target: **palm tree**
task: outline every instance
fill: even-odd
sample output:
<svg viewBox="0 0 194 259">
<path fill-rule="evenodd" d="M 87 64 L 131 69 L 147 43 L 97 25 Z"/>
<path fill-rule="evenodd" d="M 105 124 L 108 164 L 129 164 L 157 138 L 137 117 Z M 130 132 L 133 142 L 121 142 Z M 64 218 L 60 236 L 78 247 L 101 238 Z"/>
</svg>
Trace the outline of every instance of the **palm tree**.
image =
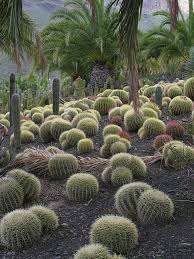
<svg viewBox="0 0 194 259">
<path fill-rule="evenodd" d="M 115 0 L 111 3 L 114 4 L 120 4 L 119 16 L 118 21 L 118 25 L 120 37 L 121 47 L 123 51 L 124 55 L 128 56 L 127 57 L 128 68 L 130 80 L 131 96 L 132 97 L 134 110 L 138 113 L 140 105 L 138 90 L 139 90 L 139 78 L 137 66 L 137 52 L 138 46 L 137 41 L 138 27 L 138 23 L 141 13 L 143 2 L 143 0 Z"/>
<path fill-rule="evenodd" d="M 25 56 L 29 57 L 33 56 L 33 38 L 34 34 L 35 26 L 30 17 L 23 12 L 22 0 L 1 0 L 0 5 L 0 49 L 5 53 L 13 60 L 14 60 L 17 65 L 19 70 L 21 67 L 21 63 Z"/>
<path fill-rule="evenodd" d="M 170 8 L 171 24 L 171 31 L 174 32 L 176 31 L 177 26 L 177 22 L 179 11 L 179 5 L 178 0 L 167 0 L 168 3 Z"/>
<path fill-rule="evenodd" d="M 113 71 L 118 63 L 120 52 L 119 53 L 117 35 L 112 24 L 116 19 L 117 14 L 113 12 L 107 7 L 105 7 L 104 0 L 96 0 L 94 6 L 91 4 L 95 1 L 86 1 L 91 3 L 88 5 L 85 0 L 66 0 L 64 6 L 64 7 L 55 12 L 51 17 L 51 23 L 43 30 L 42 35 L 45 49 L 45 53 L 52 68 L 57 68 L 70 74 L 73 78 L 79 76 L 87 78 L 89 74 L 97 78 L 99 75 L 94 75 L 97 66 L 102 66 L 106 70 Z M 96 85 L 102 88 L 108 75 L 104 78 L 100 77 Z"/>
</svg>

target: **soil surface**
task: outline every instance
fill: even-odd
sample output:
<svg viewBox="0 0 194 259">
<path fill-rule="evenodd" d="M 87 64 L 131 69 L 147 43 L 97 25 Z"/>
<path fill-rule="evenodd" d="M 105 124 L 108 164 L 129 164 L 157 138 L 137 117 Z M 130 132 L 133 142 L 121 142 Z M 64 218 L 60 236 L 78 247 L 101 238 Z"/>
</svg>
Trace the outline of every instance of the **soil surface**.
<svg viewBox="0 0 194 259">
<path fill-rule="evenodd" d="M 98 177 L 100 184 L 100 191 L 96 198 L 86 203 L 80 203 L 70 202 L 65 194 L 65 181 L 50 181 L 46 179 L 41 179 L 42 187 L 42 192 L 38 200 L 33 203 L 37 204 L 41 204 L 54 210 L 59 217 L 60 221 L 60 226 L 55 232 L 39 240 L 30 248 L 19 253 L 6 250 L 5 248 L 0 248 L 0 258 L 27 259 L 39 258 L 42 259 L 71 259 L 74 253 L 82 246 L 89 243 L 89 233 L 91 224 L 101 215 L 110 214 L 118 214 L 114 207 L 114 196 L 117 190 L 111 186 L 107 186 L 102 183 L 99 176 L 101 171 L 92 173 Z M 130 254 L 128 258 L 150 259 L 154 258 L 165 259 L 187 259 L 194 258 L 194 165 L 186 169 L 177 171 L 169 168 L 165 168 L 162 162 L 158 162 L 148 167 L 148 176 L 143 179 L 139 179 L 168 194 L 175 204 L 175 212 L 174 217 L 170 223 L 166 225 L 159 225 L 141 226 L 137 221 L 137 225 L 139 232 L 139 244 Z M 141 156 L 154 155 L 154 150 L 152 144 L 153 140 L 139 140 L 136 134 L 131 134 L 132 144 L 132 148 L 129 153 Z M 94 153 L 88 154 L 92 157 L 99 156 L 99 149 L 103 143 L 102 134 L 102 130 L 108 122 L 106 116 L 101 123 L 101 128 L 99 134 L 93 138 L 95 145 Z M 25 145 L 23 149 L 27 147 L 46 147 L 41 144 L 39 138 L 37 141 L 30 145 Z M 182 140 L 189 145 L 194 145 L 190 135 L 186 135 Z M 73 148 L 66 151 L 78 156 L 77 149 Z M 178 119 L 185 125 L 189 123 L 190 118 Z M 168 120 L 168 116 L 166 113 L 163 118 L 164 121 Z M 57 142 L 51 144 L 58 146 Z M 3 142 L 6 146 L 8 141 Z"/>
</svg>

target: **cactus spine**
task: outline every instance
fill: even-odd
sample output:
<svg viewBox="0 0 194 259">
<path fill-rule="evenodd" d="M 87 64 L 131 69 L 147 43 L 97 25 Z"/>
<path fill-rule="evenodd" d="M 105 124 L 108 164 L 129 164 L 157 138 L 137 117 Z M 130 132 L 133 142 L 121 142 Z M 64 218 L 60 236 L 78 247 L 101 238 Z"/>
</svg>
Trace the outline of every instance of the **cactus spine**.
<svg viewBox="0 0 194 259">
<path fill-rule="evenodd" d="M 163 90 L 161 86 L 159 85 L 158 84 L 155 90 L 155 103 L 160 107 L 162 107 L 162 102 L 163 94 Z"/>
<path fill-rule="evenodd" d="M 59 79 L 55 78 L 53 81 L 53 89 L 52 87 L 53 95 L 53 113 L 54 115 L 58 115 L 59 114 L 59 110 L 60 96 L 60 84 Z"/>
<path fill-rule="evenodd" d="M 16 91 L 16 87 L 15 74 L 12 73 L 10 76 L 10 101 L 9 105 L 10 119 L 10 123 L 12 126 L 12 110 L 13 110 L 15 109 L 12 109 L 11 100 L 12 100 L 12 96 Z"/>
<path fill-rule="evenodd" d="M 21 141 L 20 126 L 20 98 L 18 94 L 13 94 L 11 101 L 12 111 L 12 118 L 13 126 L 14 140 L 14 144 L 16 149 L 19 149 L 21 145 Z"/>
</svg>

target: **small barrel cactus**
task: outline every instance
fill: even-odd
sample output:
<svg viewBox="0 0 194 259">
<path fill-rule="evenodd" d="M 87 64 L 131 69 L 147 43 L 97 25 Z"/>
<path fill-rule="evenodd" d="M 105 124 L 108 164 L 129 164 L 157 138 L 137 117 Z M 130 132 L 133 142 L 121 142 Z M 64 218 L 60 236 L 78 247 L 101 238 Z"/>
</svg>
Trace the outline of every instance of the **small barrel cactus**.
<svg viewBox="0 0 194 259">
<path fill-rule="evenodd" d="M 169 109 L 171 113 L 171 114 L 176 115 L 183 115 L 189 113 L 193 112 L 192 111 L 193 104 L 191 99 L 185 96 L 178 96 L 174 98 L 173 98 L 169 105 Z"/>
<path fill-rule="evenodd" d="M 153 189 L 149 190 L 142 193 L 139 199 L 137 206 L 138 217 L 141 224 L 146 225 L 144 224 L 163 223 L 167 222 L 172 218 L 174 211 L 174 206 L 172 201 L 167 194 L 164 193 L 160 191 Z"/>
<path fill-rule="evenodd" d="M 110 121 L 113 117 L 117 116 L 121 116 L 121 112 L 120 107 L 116 107 L 112 109 L 111 109 L 108 114 L 108 117 Z"/>
<path fill-rule="evenodd" d="M 21 144 L 25 144 L 33 142 L 35 138 L 33 133 L 31 131 L 27 130 L 22 130 L 20 135 L 21 137 Z M 16 142 L 14 141 L 16 141 L 14 137 L 14 135 L 11 135 L 10 139 L 10 143 L 11 145 L 15 145 Z"/>
<path fill-rule="evenodd" d="M 54 119 L 53 121 L 52 119 L 51 129 L 50 129 L 52 137 L 56 140 L 58 140 L 60 136 L 63 132 L 71 129 L 72 128 L 72 124 L 68 121 L 61 119 Z"/>
<path fill-rule="evenodd" d="M 181 142 L 177 141 L 171 141 L 164 145 L 163 151 L 163 155 L 166 167 L 167 166 L 169 166 L 177 170 L 185 168 L 187 166 L 191 165 L 194 161 L 194 150 L 192 147 L 188 146 Z"/>
<path fill-rule="evenodd" d="M 119 141 L 118 141 L 114 143 L 112 145 L 111 143 L 110 150 L 111 154 L 113 155 L 119 153 L 127 153 L 127 147 L 123 142 Z"/>
<path fill-rule="evenodd" d="M 125 167 L 118 167 L 112 171 L 111 177 L 111 181 L 114 186 L 121 186 L 125 184 L 131 183 L 133 179 L 133 176 L 131 170 Z"/>
<path fill-rule="evenodd" d="M 103 130 L 103 137 L 105 137 L 107 135 L 113 134 L 117 134 L 117 133 L 122 131 L 122 128 L 120 126 L 112 124 L 108 124 L 110 125 L 105 126 Z"/>
<path fill-rule="evenodd" d="M 158 118 L 158 116 L 157 112 L 150 108 L 146 107 L 144 108 L 142 108 L 141 111 L 143 114 L 145 118 Z"/>
<path fill-rule="evenodd" d="M 0 212 L 5 213 L 21 207 L 23 203 L 24 199 L 24 193 L 22 188 L 16 180 L 12 178 L 4 177 L 0 179 Z"/>
<path fill-rule="evenodd" d="M 162 134 L 164 134 L 166 131 L 166 126 L 164 122 L 158 119 L 154 118 L 150 118 L 146 120 L 143 125 L 138 132 L 138 134 L 141 140 L 142 139 L 152 137 Z"/>
<path fill-rule="evenodd" d="M 86 136 L 84 132 L 82 130 L 78 129 L 73 129 L 69 130 L 66 136 L 66 139 L 68 146 L 72 147 L 77 145 L 78 142 L 82 139 L 86 138 Z"/>
<path fill-rule="evenodd" d="M 53 94 L 53 113 L 54 115 L 58 115 L 59 113 L 60 96 L 60 84 L 59 79 L 55 78 L 53 81 L 53 86 L 52 90 Z"/>
<path fill-rule="evenodd" d="M 13 125 L 13 134 L 12 141 L 10 138 L 10 142 L 17 148 L 15 149 L 19 149 L 21 145 L 21 138 L 20 121 L 20 105 L 21 107 L 20 100 L 20 96 L 17 94 L 13 94 L 12 97 L 11 101 L 11 105 L 12 107 L 10 112 L 12 113 L 11 116 L 11 122 Z"/>
<path fill-rule="evenodd" d="M 43 234 L 47 234 L 52 232 L 57 229 L 57 228 L 59 225 L 59 220 L 57 216 L 54 211 L 45 207 L 38 205 L 30 208 L 29 211 L 36 215 L 39 219 L 41 223 L 42 227 L 42 232 Z"/>
<path fill-rule="evenodd" d="M 47 143 L 51 141 L 52 140 L 51 129 L 52 121 L 47 121 L 43 123 L 40 127 L 40 134 L 41 140 L 45 143 Z"/>
<path fill-rule="evenodd" d="M 129 102 L 129 97 L 128 92 L 124 91 L 126 90 L 118 89 L 114 89 L 116 90 L 113 90 L 109 96 L 111 97 L 116 96 L 120 97 L 119 98 L 122 102 L 124 104 Z"/>
<path fill-rule="evenodd" d="M 128 168 L 131 170 L 134 177 L 137 178 L 141 176 L 146 176 L 147 174 L 147 168 L 143 160 L 137 156 L 135 156 L 125 153 L 115 154 L 111 159 L 111 163 L 110 164 L 114 169 L 118 167 L 123 167 L 123 166 Z"/>
<path fill-rule="evenodd" d="M 150 86 L 146 88 L 145 89 L 143 92 L 143 96 L 145 96 L 149 98 L 153 96 L 151 95 L 154 95 L 156 87 L 157 86 Z"/>
<path fill-rule="evenodd" d="M 109 146 L 105 144 L 101 146 L 103 147 L 100 148 L 100 153 L 101 157 L 108 158 L 110 156 L 111 156 L 110 150 L 110 146 Z"/>
<path fill-rule="evenodd" d="M 153 142 L 153 147 L 157 150 L 161 149 L 165 144 L 173 140 L 173 139 L 170 135 L 166 134 L 162 134 L 157 136 L 156 136 Z"/>
<path fill-rule="evenodd" d="M 44 119 L 44 117 L 42 113 L 34 113 L 32 117 L 32 120 L 34 123 L 39 125 L 42 124 L 42 123 Z"/>
<path fill-rule="evenodd" d="M 49 153 L 54 154 L 61 153 L 61 150 L 58 148 L 54 146 L 48 146 L 46 149 L 46 151 L 51 152 Z"/>
<path fill-rule="evenodd" d="M 33 124 L 29 126 L 28 129 L 28 130 L 34 134 L 34 136 L 35 136 L 39 135 L 40 131 L 40 129 L 38 125 L 34 124 Z"/>
<path fill-rule="evenodd" d="M 86 245 L 78 250 L 76 254 L 74 255 L 73 259 L 111 259 L 111 256 L 107 248 L 100 244 L 93 244 L 89 245 Z"/>
<path fill-rule="evenodd" d="M 4 166 L 8 165 L 8 164 L 10 160 L 10 155 L 9 150 L 5 149 L 7 148 L 2 148 L 2 153 L 0 159 L 0 167 L 4 167 Z"/>
<path fill-rule="evenodd" d="M 31 200 L 36 198 L 40 195 L 41 189 L 41 185 L 40 181 L 37 177 L 32 174 L 28 173 L 23 170 L 19 169 L 16 169 L 9 171 L 7 174 L 8 177 L 11 177 L 16 180 L 21 187 L 22 187 L 24 195 L 24 199 L 27 200 Z"/>
<path fill-rule="evenodd" d="M 113 116 L 110 121 L 110 123 L 115 125 L 122 126 L 123 124 L 123 120 L 121 116 Z"/>
<path fill-rule="evenodd" d="M 173 139 L 182 138 L 184 135 L 186 131 L 184 127 L 179 123 L 175 120 L 171 120 L 173 121 L 169 121 L 166 126 L 166 134 L 170 135 Z"/>
<path fill-rule="evenodd" d="M 91 243 L 99 243 L 106 246 L 111 251 L 120 254 L 128 254 L 132 248 L 133 248 L 137 245 L 138 241 L 138 232 L 136 226 L 133 222 L 126 218 L 118 216 L 110 215 L 106 215 L 98 219 L 92 224 L 90 233 L 90 237 Z"/>
<path fill-rule="evenodd" d="M 78 201 L 80 202 L 87 201 L 95 197 L 99 190 L 99 185 L 97 179 L 93 176 L 88 174 L 80 173 L 79 174 L 75 174 L 70 177 L 67 181 L 66 186 L 66 192 L 69 199 L 73 201 Z"/>
<path fill-rule="evenodd" d="M 76 157 L 70 154 L 54 154 L 49 160 L 48 166 L 49 168 L 49 172 L 48 176 L 52 178 L 53 179 L 62 179 L 66 178 L 66 180 L 69 176 L 78 172 L 79 168 L 78 159 L 77 161 Z"/>
<path fill-rule="evenodd" d="M 159 85 L 157 85 L 155 89 L 155 102 L 160 108 L 162 105 L 163 92 L 163 88 Z"/>
<path fill-rule="evenodd" d="M 190 78 L 185 82 L 184 88 L 184 92 L 185 96 L 189 97 L 193 102 L 194 100 L 194 77 Z"/>
<path fill-rule="evenodd" d="M 141 128 L 144 122 L 144 116 L 142 112 L 138 113 L 135 113 L 134 110 L 132 110 L 127 112 L 126 111 L 124 118 L 124 122 L 126 130 L 128 130 L 130 132 L 134 132 L 139 130 L 139 128 Z"/>
<path fill-rule="evenodd" d="M 175 86 L 171 86 L 168 90 L 167 93 L 168 97 L 170 97 L 172 99 L 177 96 L 181 96 L 182 94 L 182 89 L 177 85 L 173 85 Z"/>
<path fill-rule="evenodd" d="M 98 122 L 97 123 L 94 119 L 86 118 L 85 119 L 81 119 L 78 124 L 77 127 L 77 128 L 81 130 L 85 133 L 87 137 L 95 136 L 98 132 L 99 131 L 99 127 Z"/>
<path fill-rule="evenodd" d="M 94 149 L 94 144 L 92 140 L 88 138 L 84 139 L 82 139 L 78 142 L 77 147 L 79 153 L 82 154 L 92 152 Z"/>
<path fill-rule="evenodd" d="M 102 173 L 101 177 L 103 182 L 107 184 L 111 184 L 111 178 L 113 170 L 112 167 L 109 166 L 105 168 Z"/>
<path fill-rule="evenodd" d="M 4 127 L 9 128 L 10 127 L 10 123 L 9 120 L 5 119 L 1 119 L 0 122 L 0 124 L 6 126 Z"/>
<path fill-rule="evenodd" d="M 4 246 L 10 249 L 15 250 L 21 250 L 30 246 L 36 241 L 39 239 L 42 233 L 42 228 L 41 223 L 38 217 L 30 211 L 21 209 L 23 210 L 16 210 L 5 215 L 2 219 L 0 225 L 1 241 Z"/>
<path fill-rule="evenodd" d="M 116 101 L 111 97 L 99 97 L 95 100 L 94 105 L 94 109 L 98 111 L 101 115 L 107 115 L 109 111 L 110 110 L 115 107 L 116 107 Z"/>
<path fill-rule="evenodd" d="M 63 141 L 66 140 L 66 136 L 67 136 L 68 131 L 69 130 L 65 131 L 62 133 L 61 134 L 59 138 L 59 142 L 61 145 Z"/>
<path fill-rule="evenodd" d="M 93 113 L 85 111 L 86 112 L 82 112 L 75 116 L 72 121 L 72 125 L 73 127 L 77 127 L 78 124 L 80 120 L 88 118 L 95 120 L 96 120 L 97 123 L 98 121 L 98 119 L 95 113 Z"/>
<path fill-rule="evenodd" d="M 156 112 L 157 112 L 159 118 L 161 115 L 161 111 L 157 105 L 155 103 L 151 102 L 147 102 L 143 104 L 141 108 L 143 109 L 144 108 L 148 108 L 152 109 Z"/>
<path fill-rule="evenodd" d="M 117 210 L 121 215 L 131 219 L 133 220 L 137 220 L 137 205 L 140 195 L 145 191 L 152 189 L 153 188 L 149 185 L 143 182 L 133 182 L 135 183 L 130 183 L 120 187 L 115 196 L 115 206 Z"/>
</svg>

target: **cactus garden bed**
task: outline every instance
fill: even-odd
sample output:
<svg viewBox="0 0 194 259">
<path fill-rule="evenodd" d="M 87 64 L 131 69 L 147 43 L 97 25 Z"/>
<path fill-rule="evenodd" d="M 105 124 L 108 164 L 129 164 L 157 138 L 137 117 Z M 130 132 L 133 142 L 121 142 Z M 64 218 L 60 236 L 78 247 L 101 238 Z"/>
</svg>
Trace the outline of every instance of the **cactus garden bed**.
<svg viewBox="0 0 194 259">
<path fill-rule="evenodd" d="M 194 225 L 194 145 L 192 124 L 194 119 L 192 101 L 188 97 L 180 96 L 171 99 L 168 94 L 164 94 L 161 108 L 148 98 L 153 87 L 146 87 L 144 94 L 140 96 L 141 108 L 139 113 L 135 114 L 131 105 L 126 104 L 128 96 L 127 88 L 123 90 L 115 90 L 107 89 L 94 101 L 85 99 L 63 104 L 55 108 L 59 111 L 59 116 L 52 115 L 52 106 L 38 107 L 22 112 L 21 129 L 20 135 L 22 144 L 20 150 L 16 151 L 14 146 L 18 143 L 12 132 L 17 135 L 15 128 L 9 127 L 9 114 L 3 115 L 0 121 L 5 136 L 2 142 L 2 147 L 6 148 L 2 154 L 0 186 L 0 258 L 38 258 L 91 259 L 156 258 L 192 258 L 194 253 L 193 247 L 194 239 L 193 231 Z M 168 84 L 164 84 L 160 90 L 164 91 L 169 88 L 173 91 Z M 76 254 L 79 249 L 91 242 L 92 245 L 83 248 Z M 8 152 L 13 157 L 9 162 Z M 101 253 L 101 257 L 96 256 Z"/>
</svg>

